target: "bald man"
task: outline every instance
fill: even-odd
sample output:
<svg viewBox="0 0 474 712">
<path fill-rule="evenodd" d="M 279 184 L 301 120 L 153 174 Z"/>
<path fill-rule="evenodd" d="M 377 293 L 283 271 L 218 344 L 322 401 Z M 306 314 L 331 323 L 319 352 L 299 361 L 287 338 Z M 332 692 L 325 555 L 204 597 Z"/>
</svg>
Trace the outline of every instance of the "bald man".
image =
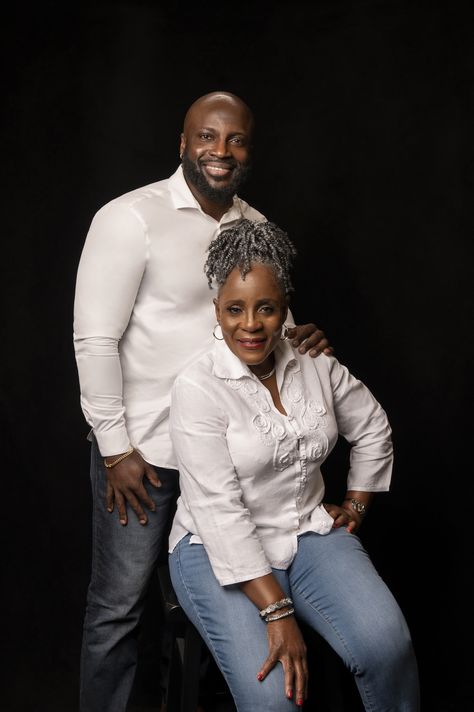
<svg viewBox="0 0 474 712">
<path fill-rule="evenodd" d="M 168 418 L 171 386 L 178 372 L 211 347 L 214 322 L 212 301 L 203 272 L 206 249 L 219 232 L 243 218 L 258 221 L 265 217 L 235 195 L 249 173 L 253 125 L 252 112 L 240 98 L 225 92 L 214 92 L 198 99 L 187 112 L 180 143 L 181 164 L 170 178 L 132 191 L 109 202 L 95 214 L 83 250 L 77 276 L 74 321 L 74 340 L 84 416 L 91 427 L 91 477 L 93 497 L 93 555 L 82 646 L 80 712 L 121 712 L 126 710 L 137 662 L 136 630 L 144 603 L 144 597 L 166 533 L 167 523 L 178 494 L 178 475 L 168 430 Z M 313 356 L 329 348 L 323 333 L 311 324 L 296 329 L 295 341 Z"/>
</svg>

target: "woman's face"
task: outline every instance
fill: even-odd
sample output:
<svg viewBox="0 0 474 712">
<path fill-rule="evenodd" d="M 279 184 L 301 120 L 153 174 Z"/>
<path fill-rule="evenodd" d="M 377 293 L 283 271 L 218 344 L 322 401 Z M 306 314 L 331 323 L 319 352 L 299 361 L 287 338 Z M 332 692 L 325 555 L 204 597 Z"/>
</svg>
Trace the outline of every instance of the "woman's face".
<svg viewBox="0 0 474 712">
<path fill-rule="evenodd" d="M 221 327 L 223 336 L 227 345 L 236 356 L 250 367 L 264 364 L 274 349 L 280 337 L 281 329 L 287 314 L 287 300 L 271 268 L 255 262 L 243 280 L 238 268 L 233 269 L 220 289 L 218 296 L 214 301 L 217 319 Z"/>
</svg>

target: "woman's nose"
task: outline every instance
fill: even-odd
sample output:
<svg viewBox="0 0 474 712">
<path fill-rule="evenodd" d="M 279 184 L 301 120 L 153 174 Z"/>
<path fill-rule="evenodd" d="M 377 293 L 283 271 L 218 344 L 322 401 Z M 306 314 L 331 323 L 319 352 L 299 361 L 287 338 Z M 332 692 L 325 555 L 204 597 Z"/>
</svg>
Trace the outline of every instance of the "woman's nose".
<svg viewBox="0 0 474 712">
<path fill-rule="evenodd" d="M 245 320 L 244 329 L 248 331 L 254 331 L 258 330 L 262 328 L 262 323 L 258 316 L 253 314 L 247 314 Z"/>
</svg>

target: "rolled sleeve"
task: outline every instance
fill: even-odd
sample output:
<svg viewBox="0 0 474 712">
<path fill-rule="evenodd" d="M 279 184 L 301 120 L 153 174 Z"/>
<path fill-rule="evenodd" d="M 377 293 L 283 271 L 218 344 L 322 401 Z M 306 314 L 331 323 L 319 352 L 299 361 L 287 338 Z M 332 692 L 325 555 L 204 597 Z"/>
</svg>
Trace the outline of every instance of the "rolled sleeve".
<svg viewBox="0 0 474 712">
<path fill-rule="evenodd" d="M 216 577 L 221 585 L 238 583 L 271 573 L 271 569 L 249 512 L 243 501 L 242 490 L 229 453 L 226 440 L 227 418 L 225 413 L 199 385 L 183 377 L 178 377 L 172 391 L 170 423 L 171 435 L 180 473 L 181 498 L 190 513 L 198 534 L 205 547 Z"/>
</svg>

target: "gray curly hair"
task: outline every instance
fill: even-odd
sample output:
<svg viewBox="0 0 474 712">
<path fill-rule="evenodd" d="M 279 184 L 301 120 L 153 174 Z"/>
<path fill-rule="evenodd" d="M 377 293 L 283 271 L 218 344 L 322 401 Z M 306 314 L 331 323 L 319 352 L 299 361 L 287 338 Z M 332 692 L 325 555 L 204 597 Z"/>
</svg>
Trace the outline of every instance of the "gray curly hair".
<svg viewBox="0 0 474 712">
<path fill-rule="evenodd" d="M 269 222 L 256 222 L 246 219 L 242 219 L 233 227 L 222 231 L 210 244 L 208 250 L 208 256 L 204 266 L 210 289 L 214 278 L 218 286 L 222 286 L 233 269 L 238 267 L 243 279 L 250 270 L 252 263 L 259 263 L 271 266 L 286 296 L 293 290 L 290 275 L 292 260 L 296 254 L 296 250 L 286 232 L 273 223 Z"/>
</svg>

